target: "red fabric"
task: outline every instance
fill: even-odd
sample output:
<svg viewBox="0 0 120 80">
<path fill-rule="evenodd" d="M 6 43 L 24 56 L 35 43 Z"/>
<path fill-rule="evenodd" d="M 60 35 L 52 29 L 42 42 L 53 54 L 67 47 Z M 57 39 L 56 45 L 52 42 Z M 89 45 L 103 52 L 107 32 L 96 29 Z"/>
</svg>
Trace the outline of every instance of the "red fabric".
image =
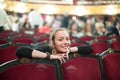
<svg viewBox="0 0 120 80">
<path fill-rule="evenodd" d="M 33 37 L 37 38 L 38 37 L 45 36 L 47 34 L 41 33 L 37 33 L 33 34 Z"/>
<path fill-rule="evenodd" d="M 0 34 L 0 38 L 8 38 L 9 36 L 9 34 L 1 33 Z"/>
<path fill-rule="evenodd" d="M 97 60 L 97 59 L 90 58 L 80 57 L 79 58 L 75 58 L 71 60 L 68 61 L 62 65 L 63 72 L 64 80 L 101 80 L 101 75 L 98 61 Z"/>
<path fill-rule="evenodd" d="M 88 36 L 84 36 L 79 39 L 84 42 L 88 42 L 94 39 L 92 38 L 94 37 Z"/>
<path fill-rule="evenodd" d="M 120 80 L 120 61 L 119 63 L 120 59 L 120 54 L 110 54 L 106 56 L 103 60 L 104 68 L 105 70 L 105 74 L 106 80 Z"/>
<path fill-rule="evenodd" d="M 54 68 L 55 67 L 50 65 L 44 64 L 40 64 L 32 63 L 30 64 L 21 64 L 13 67 L 9 69 L 2 73 L 0 73 L 0 79 L 3 80 L 56 80 L 56 74 Z"/>
<path fill-rule="evenodd" d="M 101 54 L 101 53 L 109 48 L 109 44 L 105 42 L 95 42 L 91 45 L 93 49 L 93 54 L 97 54 L 97 53 Z"/>
<path fill-rule="evenodd" d="M 12 47 L 7 47 L 0 49 L 0 64 L 1 64 L 10 60 L 16 59 L 17 58 L 16 53 L 16 51 L 18 47 L 16 46 L 10 46 Z"/>
<path fill-rule="evenodd" d="M 71 46 L 72 47 L 78 46 L 82 46 L 86 44 L 82 43 L 78 42 L 80 43 L 72 43 Z"/>
<path fill-rule="evenodd" d="M 39 42 L 49 41 L 50 40 L 49 37 L 42 37 L 44 38 L 39 38 L 38 41 Z"/>
<path fill-rule="evenodd" d="M 100 40 L 106 41 L 110 39 L 106 36 L 98 36 L 97 39 Z"/>
<path fill-rule="evenodd" d="M 28 37 L 24 38 L 26 37 L 20 37 L 22 38 L 17 38 L 13 39 L 13 42 L 23 43 L 26 44 L 30 44 L 34 43 L 34 40 L 31 38 L 26 38 Z"/>
<path fill-rule="evenodd" d="M 120 41 L 116 41 L 111 43 L 111 47 L 114 49 L 116 49 L 120 50 Z"/>
<path fill-rule="evenodd" d="M 7 40 L 3 39 L 0 39 L 0 44 L 4 44 L 7 43 Z"/>
</svg>

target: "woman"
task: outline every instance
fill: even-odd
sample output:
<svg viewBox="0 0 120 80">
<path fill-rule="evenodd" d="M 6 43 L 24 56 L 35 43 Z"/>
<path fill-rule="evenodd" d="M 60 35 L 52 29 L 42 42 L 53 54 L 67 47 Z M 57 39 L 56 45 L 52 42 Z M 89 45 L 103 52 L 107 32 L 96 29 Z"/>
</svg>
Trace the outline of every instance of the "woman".
<svg viewBox="0 0 120 80">
<path fill-rule="evenodd" d="M 22 47 L 17 50 L 16 54 L 19 58 L 23 57 L 34 58 L 43 58 L 52 59 L 56 59 L 60 60 L 61 63 L 64 63 L 67 57 L 68 60 L 69 58 L 68 54 L 71 53 L 77 52 L 80 53 L 86 54 L 90 54 L 92 51 L 91 47 L 87 46 L 75 47 L 70 47 L 71 44 L 69 34 L 66 29 L 62 28 L 59 28 L 55 30 L 51 33 L 50 40 L 51 40 L 50 43 L 51 43 L 50 46 L 39 46 L 38 48 L 34 49 L 27 47 Z"/>
<path fill-rule="evenodd" d="M 70 27 L 70 36 L 78 38 L 82 37 L 84 34 L 83 33 L 76 22 L 75 21 L 71 22 L 69 29 Z"/>
</svg>

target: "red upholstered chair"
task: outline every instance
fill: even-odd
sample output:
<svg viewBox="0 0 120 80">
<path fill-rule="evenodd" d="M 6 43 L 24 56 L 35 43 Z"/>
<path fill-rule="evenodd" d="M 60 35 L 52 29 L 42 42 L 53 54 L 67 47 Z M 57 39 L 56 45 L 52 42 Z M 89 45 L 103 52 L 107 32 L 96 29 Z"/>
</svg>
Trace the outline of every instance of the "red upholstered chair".
<svg viewBox="0 0 120 80">
<path fill-rule="evenodd" d="M 102 69 L 100 65 L 99 60 L 98 61 L 97 57 L 93 56 L 95 57 L 89 57 L 91 56 L 87 57 L 82 57 L 74 58 L 70 60 L 69 59 L 66 63 L 62 64 L 63 74 L 63 76 L 64 80 L 104 80 L 102 74 Z"/>
<path fill-rule="evenodd" d="M 97 36 L 97 39 L 103 41 L 108 41 L 109 39 L 109 37 L 107 36 Z"/>
<path fill-rule="evenodd" d="M 92 43 L 91 42 L 91 46 L 93 50 L 93 54 L 100 54 L 109 48 L 110 46 L 108 42 L 98 41 L 96 41 Z"/>
<path fill-rule="evenodd" d="M 34 38 L 46 36 L 48 34 L 40 33 L 37 33 L 33 34 L 33 36 Z"/>
<path fill-rule="evenodd" d="M 73 43 L 72 42 L 71 47 L 80 46 L 87 45 L 87 44 L 80 42 L 76 42 L 78 43 Z"/>
<path fill-rule="evenodd" d="M 80 38 L 80 41 L 87 42 L 88 42 L 94 39 L 94 37 L 90 36 L 84 36 Z"/>
<path fill-rule="evenodd" d="M 48 43 L 50 39 L 49 39 L 48 35 L 47 37 L 44 37 L 38 38 L 37 42 L 47 42 Z"/>
<path fill-rule="evenodd" d="M 103 61 L 103 65 L 104 67 L 106 80 L 120 80 L 120 61 L 119 63 L 120 59 L 120 49 L 119 51 L 115 50 L 110 51 L 112 50 L 110 49 L 109 51 L 109 49 L 102 54 Z"/>
<path fill-rule="evenodd" d="M 24 37 L 23 36 L 14 38 L 13 39 L 12 41 L 15 43 L 20 43 L 29 44 L 33 44 L 34 43 L 34 39 L 31 37 Z"/>
<path fill-rule="evenodd" d="M 3 38 L 0 38 L 0 45 L 3 44 L 7 43 L 7 39 Z"/>
<path fill-rule="evenodd" d="M 7 34 L 5 33 L 0 33 L 0 38 L 8 38 L 9 36 L 8 32 Z"/>
<path fill-rule="evenodd" d="M 120 41 L 114 41 L 112 42 L 111 43 L 111 48 L 120 50 Z"/>
<path fill-rule="evenodd" d="M 1 65 L 0 68 L 0 79 L 3 80 L 62 80 L 60 75 L 60 74 L 56 72 L 59 70 L 56 65 L 57 65 L 54 61 L 50 61 L 38 60 L 39 61 L 34 60 L 30 60 L 26 58 L 25 60 L 25 58 L 22 60 L 16 60 L 9 62 L 6 63 Z"/>
<path fill-rule="evenodd" d="M 17 58 L 16 53 L 16 51 L 19 46 L 13 45 L 9 45 L 8 43 L 6 44 L 5 44 L 1 46 L 0 47 L 0 64 L 1 64 L 10 60 L 16 59 Z"/>
</svg>

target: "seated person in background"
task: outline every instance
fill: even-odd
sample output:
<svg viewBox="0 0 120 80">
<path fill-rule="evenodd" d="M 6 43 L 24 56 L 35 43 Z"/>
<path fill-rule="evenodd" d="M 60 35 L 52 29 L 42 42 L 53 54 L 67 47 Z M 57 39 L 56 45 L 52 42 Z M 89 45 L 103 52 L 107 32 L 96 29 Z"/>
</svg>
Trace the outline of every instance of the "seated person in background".
<svg viewBox="0 0 120 80">
<path fill-rule="evenodd" d="M 70 47 L 71 44 L 70 39 L 69 33 L 68 33 L 66 29 L 62 28 L 59 28 L 55 30 L 54 29 L 50 36 L 50 44 L 49 46 L 45 46 L 44 44 L 44 46 L 40 46 L 35 49 L 33 49 L 29 47 L 24 47 L 26 46 L 21 47 L 16 51 L 16 55 L 20 58 L 24 57 L 31 58 L 40 58 L 45 59 L 43 58 L 52 59 L 56 59 L 60 60 L 61 63 L 64 63 L 67 57 L 68 60 L 69 58 L 69 53 L 72 53 L 77 52 L 83 54 L 88 54 L 92 53 L 92 50 L 90 46 L 84 46 L 74 47 Z"/>
<path fill-rule="evenodd" d="M 118 21 L 116 26 L 110 26 L 108 29 L 107 35 L 110 36 L 110 35 L 114 35 L 119 36 L 120 34 L 120 21 L 119 23 Z"/>
<path fill-rule="evenodd" d="M 45 21 L 42 27 L 40 27 L 39 32 L 39 33 L 50 34 L 51 30 L 50 25 L 46 22 Z"/>
<path fill-rule="evenodd" d="M 95 36 L 100 36 L 105 35 L 105 32 L 106 30 L 104 25 L 103 22 L 97 22 L 95 25 L 95 29 L 96 31 L 94 33 Z"/>
<path fill-rule="evenodd" d="M 72 22 L 71 23 L 69 27 L 70 29 L 70 34 L 69 32 L 70 36 L 78 38 L 82 37 L 84 35 L 82 31 L 80 30 L 83 30 L 79 28 L 78 24 L 74 21 Z"/>
</svg>

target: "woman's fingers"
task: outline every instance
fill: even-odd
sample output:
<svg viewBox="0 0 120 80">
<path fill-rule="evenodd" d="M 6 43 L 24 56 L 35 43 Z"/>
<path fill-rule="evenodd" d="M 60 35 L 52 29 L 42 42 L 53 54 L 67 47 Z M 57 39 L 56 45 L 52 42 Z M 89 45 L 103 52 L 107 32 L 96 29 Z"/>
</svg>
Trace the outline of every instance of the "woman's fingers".
<svg viewBox="0 0 120 80">
<path fill-rule="evenodd" d="M 61 64 L 66 62 L 65 57 L 66 59 L 65 55 L 58 55 L 59 59 L 61 63 Z"/>
<path fill-rule="evenodd" d="M 67 59 L 68 60 L 69 60 L 69 56 L 70 55 L 66 54 L 65 55 Z"/>
<path fill-rule="evenodd" d="M 52 55 L 51 54 L 50 59 L 59 59 L 60 61 L 60 63 L 64 63 L 66 60 L 65 59 L 65 55 Z"/>
</svg>

